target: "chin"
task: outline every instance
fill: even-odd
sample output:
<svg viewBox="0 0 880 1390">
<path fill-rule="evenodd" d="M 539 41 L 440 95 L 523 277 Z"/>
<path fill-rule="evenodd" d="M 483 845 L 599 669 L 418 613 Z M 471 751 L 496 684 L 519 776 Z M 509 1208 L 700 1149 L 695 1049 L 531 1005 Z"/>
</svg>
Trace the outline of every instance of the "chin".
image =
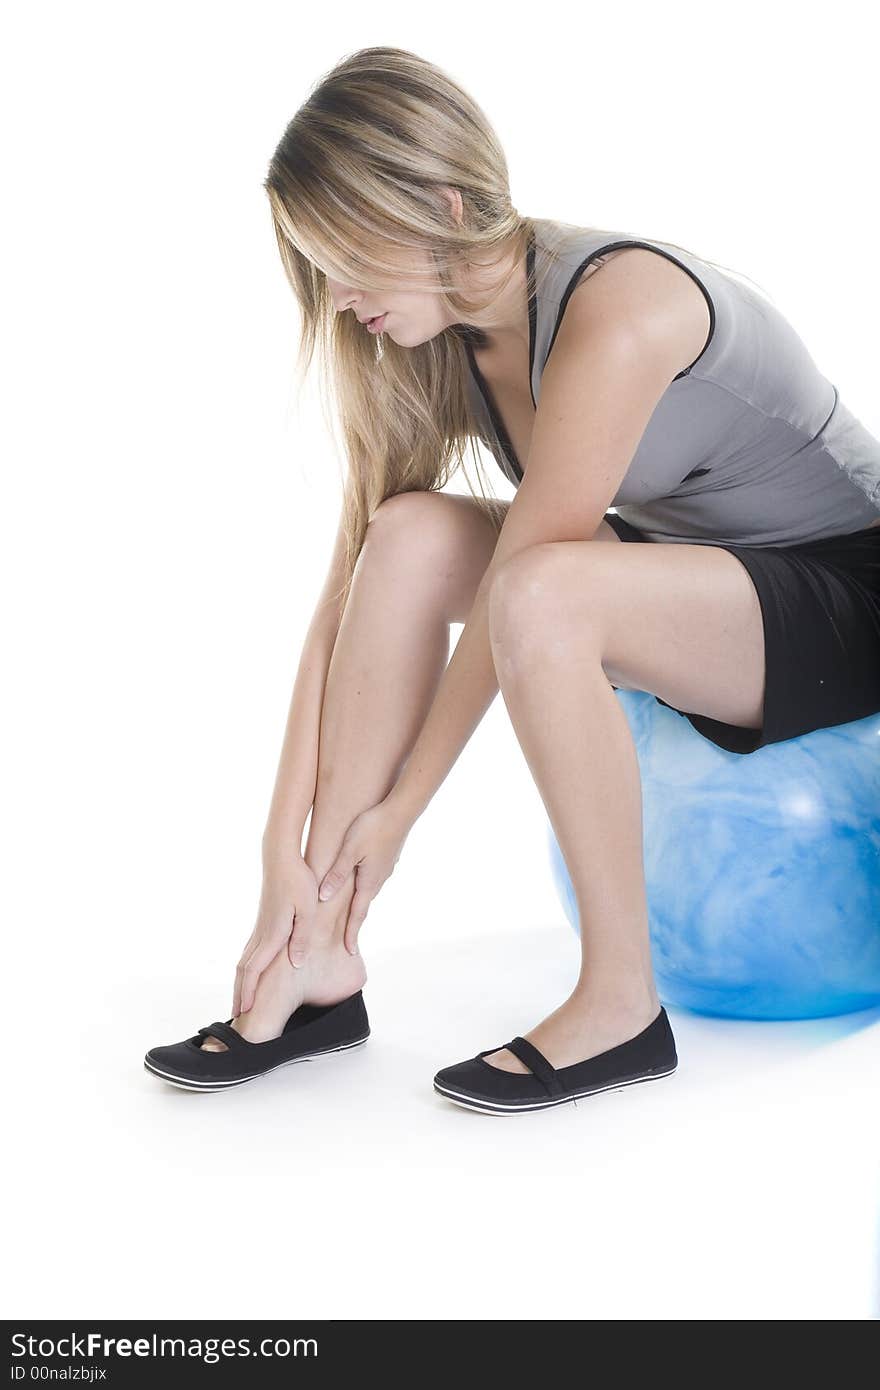
<svg viewBox="0 0 880 1390">
<path fill-rule="evenodd" d="M 395 331 L 386 330 L 383 336 L 390 337 L 399 346 L 405 348 L 413 348 L 421 345 L 427 338 L 411 330 L 404 329 L 401 333 L 399 329 Z"/>
<path fill-rule="evenodd" d="M 400 346 L 414 348 L 431 341 L 439 336 L 444 330 L 442 325 L 431 330 L 415 330 L 405 338 L 395 337 L 395 340 Z"/>
</svg>

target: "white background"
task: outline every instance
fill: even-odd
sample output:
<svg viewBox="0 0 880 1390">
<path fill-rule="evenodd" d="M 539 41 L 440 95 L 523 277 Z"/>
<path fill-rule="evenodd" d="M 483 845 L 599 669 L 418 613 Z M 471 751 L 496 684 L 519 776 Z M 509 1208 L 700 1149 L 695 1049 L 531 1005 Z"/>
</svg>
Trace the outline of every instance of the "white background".
<svg viewBox="0 0 880 1390">
<path fill-rule="evenodd" d="M 7 1316 L 732 1319 L 877 1317 L 878 1011 L 832 1022 L 763 1025 L 672 1015 L 682 1063 L 674 1079 L 541 1114 L 498 1121 L 447 1105 L 430 1088 L 434 1070 L 530 1028 L 569 992 L 577 953 L 549 877 L 543 811 L 499 697 L 418 825 L 363 929 L 373 1038 L 357 1053 L 287 1069 L 223 1096 L 196 1096 L 164 1086 L 142 1071 L 143 1051 L 228 1015 L 234 966 L 257 910 L 262 835 L 299 648 L 323 577 L 338 510 L 341 466 L 311 393 L 297 406 L 290 386 L 299 319 L 279 262 L 261 178 L 283 129 L 316 80 L 344 55 L 366 45 L 394 43 L 437 62 L 474 94 L 501 135 L 520 212 L 664 237 L 747 274 L 772 294 L 857 417 L 879 433 L 876 53 L 862 5 L 566 5 L 517 13 L 508 5 L 155 3 L 18 6 L 3 42 L 3 324 L 4 860 L 7 1229 Z"/>
</svg>

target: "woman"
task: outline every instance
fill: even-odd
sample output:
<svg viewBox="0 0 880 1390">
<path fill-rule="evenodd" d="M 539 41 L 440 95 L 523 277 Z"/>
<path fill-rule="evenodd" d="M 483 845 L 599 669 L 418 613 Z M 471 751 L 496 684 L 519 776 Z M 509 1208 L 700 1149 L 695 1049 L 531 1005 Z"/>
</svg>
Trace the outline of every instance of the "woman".
<svg viewBox="0 0 880 1390">
<path fill-rule="evenodd" d="M 302 1058 L 359 1045 L 369 1035 L 358 935 L 369 905 L 397 862 L 410 827 L 426 808 L 499 689 L 567 862 L 582 926 L 582 968 L 572 995 L 524 1035 L 438 1072 L 434 1088 L 454 1102 L 495 1113 L 544 1108 L 612 1087 L 670 1075 L 677 1063 L 674 1039 L 652 977 L 641 834 L 641 792 L 636 752 L 615 688 L 645 690 L 689 720 L 699 735 L 737 754 L 880 711 L 880 444 L 848 411 L 788 323 L 768 300 L 710 262 L 667 242 L 520 216 L 511 205 L 504 153 L 480 108 L 441 70 L 403 50 L 373 47 L 345 59 L 318 84 L 285 131 L 265 180 L 283 264 L 303 314 L 302 364 L 320 341 L 333 372 L 349 467 L 335 551 L 301 656 L 263 846 L 263 886 L 257 922 L 237 967 L 232 1018 L 146 1055 L 147 1069 L 176 1085 L 219 1090 Z M 487 445 L 517 490 L 511 503 L 441 491 L 475 438 Z M 449 624 L 465 624 L 450 661 Z"/>
</svg>

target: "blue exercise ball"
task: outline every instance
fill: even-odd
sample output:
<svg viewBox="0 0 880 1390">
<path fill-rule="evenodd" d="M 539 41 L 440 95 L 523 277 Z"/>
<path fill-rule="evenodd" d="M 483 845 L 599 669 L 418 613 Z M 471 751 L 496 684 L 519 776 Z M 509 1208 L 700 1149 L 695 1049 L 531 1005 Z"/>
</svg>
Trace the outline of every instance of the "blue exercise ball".
<svg viewBox="0 0 880 1390">
<path fill-rule="evenodd" d="M 880 714 L 777 743 L 744 755 L 725 751 L 700 735 L 687 720 L 645 692 L 616 690 L 636 745 L 642 784 L 644 862 L 654 971 L 662 1003 L 714 1016 L 768 1020 L 815 1018 L 843 1014 L 880 1005 Z M 552 874 L 568 919 L 578 932 L 578 912 L 569 875 L 551 826 L 549 833 Z"/>
</svg>

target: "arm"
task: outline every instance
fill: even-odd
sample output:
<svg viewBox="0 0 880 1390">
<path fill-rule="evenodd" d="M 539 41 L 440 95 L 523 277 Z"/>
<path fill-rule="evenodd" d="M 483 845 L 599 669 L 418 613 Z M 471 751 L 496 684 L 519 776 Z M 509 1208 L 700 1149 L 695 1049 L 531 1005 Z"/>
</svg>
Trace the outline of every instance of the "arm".
<svg viewBox="0 0 880 1390">
<path fill-rule="evenodd" d="M 512 502 L 471 611 L 412 752 L 387 802 L 399 824 L 411 825 L 426 808 L 499 690 L 489 641 L 488 594 L 501 565 L 519 551 L 542 542 L 591 539 L 616 494 L 655 407 L 674 376 L 696 358 L 707 332 L 707 311 L 702 294 L 682 272 L 652 253 L 633 251 L 611 263 L 572 294 L 544 373 L 525 476 Z"/>
<path fill-rule="evenodd" d="M 317 779 L 319 733 L 325 683 L 342 615 L 335 597 L 341 589 L 344 577 L 344 522 L 341 514 L 338 526 L 329 569 L 305 638 L 292 693 L 277 773 L 266 825 L 261 839 L 264 868 L 300 853 L 304 825 L 314 801 Z"/>
<path fill-rule="evenodd" d="M 343 583 L 345 551 L 344 520 L 340 517 L 331 563 L 303 645 L 292 695 L 270 809 L 262 840 L 263 885 L 256 922 L 236 967 L 232 1007 L 233 1017 L 249 1012 L 254 1004 L 258 983 L 264 970 L 284 948 L 292 967 L 300 963 L 293 953 L 292 923 L 307 928 L 314 916 L 317 900 L 315 876 L 303 859 L 301 842 L 304 824 L 315 799 L 320 725 L 326 679 L 342 614 L 337 596 Z"/>
</svg>

